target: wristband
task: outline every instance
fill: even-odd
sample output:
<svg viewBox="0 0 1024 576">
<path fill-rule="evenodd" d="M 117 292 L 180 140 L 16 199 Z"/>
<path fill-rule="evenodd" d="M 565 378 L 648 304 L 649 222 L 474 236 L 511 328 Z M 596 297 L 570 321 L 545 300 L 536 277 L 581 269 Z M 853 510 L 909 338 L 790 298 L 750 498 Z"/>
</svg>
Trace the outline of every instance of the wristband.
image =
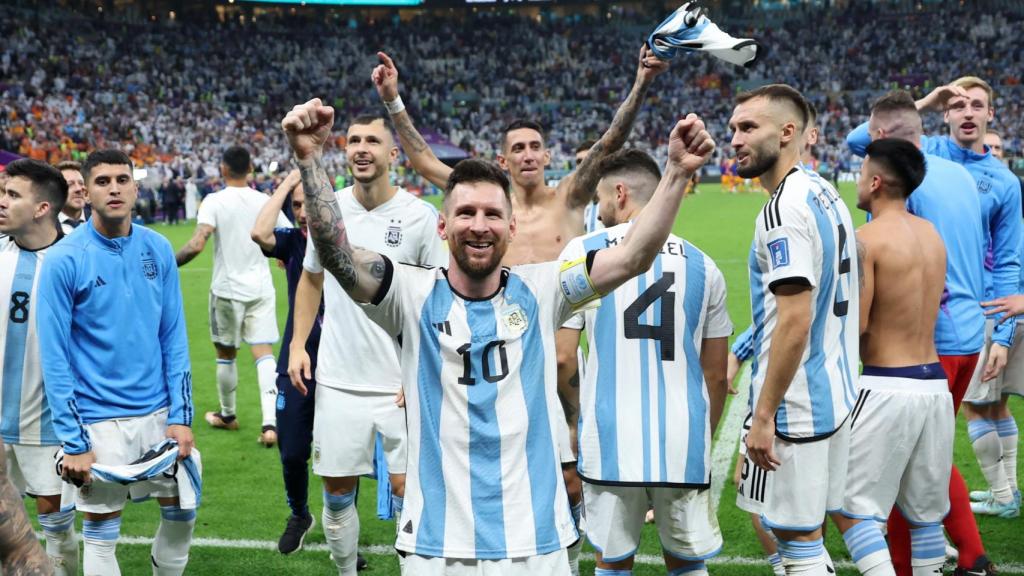
<svg viewBox="0 0 1024 576">
<path fill-rule="evenodd" d="M 400 95 L 397 98 L 391 101 L 385 101 L 384 105 L 389 114 L 393 116 L 405 110 L 405 106 Z"/>
</svg>

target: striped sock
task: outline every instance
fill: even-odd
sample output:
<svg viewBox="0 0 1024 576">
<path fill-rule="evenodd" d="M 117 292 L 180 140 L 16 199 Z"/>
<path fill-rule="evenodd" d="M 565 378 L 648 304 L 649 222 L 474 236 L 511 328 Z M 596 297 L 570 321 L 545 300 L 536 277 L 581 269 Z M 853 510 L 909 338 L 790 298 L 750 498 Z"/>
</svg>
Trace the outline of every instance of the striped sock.
<svg viewBox="0 0 1024 576">
<path fill-rule="evenodd" d="M 778 540 L 778 547 L 787 575 L 828 576 L 827 565 L 824 554 L 823 539 L 820 538 L 812 541 L 796 541 Z"/>
<path fill-rule="evenodd" d="M 945 540 L 941 525 L 929 525 L 911 529 L 911 564 L 914 576 L 924 576 L 941 575 L 943 566 L 945 562 Z"/>
<path fill-rule="evenodd" d="M 995 421 L 998 436 L 1002 445 L 1003 465 L 1008 482 L 1012 491 L 1016 492 L 1020 489 L 1017 480 L 1017 457 L 1019 434 L 1017 424 L 1012 416 Z"/>
<path fill-rule="evenodd" d="M 219 400 L 221 408 L 220 412 L 222 416 L 234 416 L 236 411 L 237 368 L 234 360 L 217 359 L 216 364 L 216 376 Z"/>
<path fill-rule="evenodd" d="M 63 576 L 77 573 L 79 558 L 78 540 L 74 529 L 75 509 L 46 514 L 38 514 L 38 522 L 43 529 L 46 545 L 46 551 L 54 567 L 56 576 Z"/>
<path fill-rule="evenodd" d="M 161 520 L 151 550 L 151 557 L 154 576 L 179 576 L 183 573 L 188 562 L 196 515 L 196 509 L 182 509 L 177 505 L 161 506 Z"/>
<path fill-rule="evenodd" d="M 120 576 L 120 572 L 116 557 L 116 546 L 121 524 L 121 517 L 118 516 L 104 520 L 94 520 L 84 519 L 83 524 L 84 558 L 83 565 L 84 574 L 100 574 L 112 576 Z"/>
<path fill-rule="evenodd" d="M 998 502 L 1004 504 L 1011 501 L 1013 497 L 1002 461 L 1002 444 L 997 432 L 995 423 L 987 419 L 976 419 L 968 422 L 968 432 L 975 454 L 984 477 L 988 482 L 994 498 Z"/>
<path fill-rule="evenodd" d="M 599 568 L 595 568 L 594 576 L 632 576 L 634 571 L 630 570 L 622 570 L 606 569 L 597 567 Z"/>
<path fill-rule="evenodd" d="M 768 556 L 768 560 L 772 568 L 773 572 L 776 576 L 785 576 L 785 571 L 782 562 L 782 557 L 776 552 Z"/>
<path fill-rule="evenodd" d="M 708 576 L 708 574 L 705 563 L 702 561 L 674 569 L 668 572 L 668 576 L 681 576 L 685 575 L 692 576 Z"/>
<path fill-rule="evenodd" d="M 854 562 L 863 576 L 895 576 L 888 549 L 881 531 L 876 522 L 868 520 L 855 524 L 843 534 L 843 538 Z"/>
</svg>

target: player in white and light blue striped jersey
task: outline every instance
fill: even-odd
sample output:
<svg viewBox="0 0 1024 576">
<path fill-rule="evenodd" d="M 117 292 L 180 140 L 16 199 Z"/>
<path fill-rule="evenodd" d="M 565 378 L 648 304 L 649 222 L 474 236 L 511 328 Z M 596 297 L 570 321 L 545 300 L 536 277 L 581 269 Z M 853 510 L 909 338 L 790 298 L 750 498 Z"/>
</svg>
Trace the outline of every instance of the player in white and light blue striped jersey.
<svg viewBox="0 0 1024 576">
<path fill-rule="evenodd" d="M 834 188 L 818 175 L 799 169 L 804 130 L 811 114 L 802 94 L 788 86 L 775 84 L 740 95 L 730 123 L 741 177 L 760 177 L 773 195 L 756 219 L 755 234 L 749 259 L 754 347 L 750 406 L 754 418 L 747 438 L 748 456 L 759 467 L 773 472 L 767 476 L 762 522 L 776 534 L 786 573 L 826 575 L 827 558 L 821 538 L 821 522 L 827 510 L 837 510 L 842 503 L 849 449 L 849 426 L 846 419 L 855 400 L 855 374 L 859 349 L 859 299 L 856 281 L 857 259 L 851 215 Z"/>
<path fill-rule="evenodd" d="M 727 340 L 733 329 L 725 304 L 725 280 L 713 261 L 689 243 L 671 234 L 650 269 L 603 297 L 599 309 L 584 312 L 589 351 L 581 393 L 578 466 L 584 485 L 588 538 L 597 550 L 597 575 L 631 569 L 650 500 L 669 569 L 704 575 L 702 561 L 718 553 L 723 541 L 709 501 L 711 439 L 725 401 Z M 570 241 L 561 258 L 572 261 L 592 251 L 622 243 L 662 177 L 656 161 L 641 150 L 627 149 L 612 154 L 599 165 L 598 195 L 602 221 L 611 227 Z"/>
<path fill-rule="evenodd" d="M 0 190 L 0 239 L 0 302 L 9 303 L 0 307 L 0 369 L 2 373 L 0 380 L 0 435 L 3 439 L 10 478 L 17 489 L 36 498 L 39 523 L 43 528 L 47 551 L 57 575 L 76 572 L 78 561 L 78 546 L 73 527 L 74 510 L 60 511 L 62 482 L 56 471 L 55 457 L 60 447 L 45 394 L 36 327 L 36 288 L 47 249 L 62 237 L 57 217 L 66 199 L 68 186 L 60 172 L 47 164 L 32 160 L 19 160 L 8 165 L 6 170 L 11 179 Z"/>
<path fill-rule="evenodd" d="M 669 140 L 669 167 L 652 201 L 623 243 L 563 264 L 552 262 L 503 269 L 498 266 L 515 231 L 508 179 L 498 166 L 479 160 L 462 161 L 449 177 L 439 231 L 451 248 L 449 267 L 431 269 L 395 264 L 381 255 L 351 246 L 320 156 L 333 122 L 333 110 L 315 99 L 293 109 L 282 123 L 303 175 L 311 233 L 324 265 L 355 300 L 366 303 L 367 314 L 390 334 L 402 337 L 401 356 L 409 435 L 406 493 L 396 548 L 407 553 L 404 571 L 422 576 L 438 574 L 569 574 L 567 547 L 577 538 L 564 489 L 556 439 L 559 417 L 554 339 L 557 328 L 573 313 L 651 266 L 671 230 L 687 178 L 706 161 L 714 146 L 698 117 L 691 115 L 676 125 Z"/>
</svg>

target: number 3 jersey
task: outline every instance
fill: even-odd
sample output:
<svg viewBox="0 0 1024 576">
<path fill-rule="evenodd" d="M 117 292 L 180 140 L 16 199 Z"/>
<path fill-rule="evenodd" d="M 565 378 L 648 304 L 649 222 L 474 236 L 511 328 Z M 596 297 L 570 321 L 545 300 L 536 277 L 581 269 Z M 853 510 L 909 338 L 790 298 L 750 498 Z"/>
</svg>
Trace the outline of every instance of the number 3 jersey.
<svg viewBox="0 0 1024 576">
<path fill-rule="evenodd" d="M 757 217 L 749 261 L 753 330 L 753 353 L 750 404 L 756 407 L 768 368 L 772 337 L 777 327 L 777 290 L 786 284 L 811 287 L 810 329 L 799 367 L 776 413 L 776 434 L 783 439 L 808 440 L 830 436 L 845 420 L 856 398 L 855 376 L 859 361 L 859 287 L 857 254 L 853 225 L 848 209 L 832 185 L 817 175 L 794 167 L 783 180 Z"/>
<path fill-rule="evenodd" d="M 447 558 L 496 559 L 543 555 L 566 547 L 577 539 L 564 486 L 558 452 L 556 419 L 564 417 L 556 394 L 555 330 L 573 313 L 559 286 L 559 264 L 554 262 L 503 269 L 499 291 L 487 299 L 463 298 L 449 286 L 446 269 L 393 264 L 388 259 L 385 277 L 376 299 L 363 310 L 388 333 L 399 338 L 408 430 L 408 459 L 404 505 L 398 528 L 397 549 L 415 554 Z"/>
<path fill-rule="evenodd" d="M 582 477 L 590 482 L 609 484 L 702 487 L 709 485 L 711 437 L 709 398 L 700 359 L 703 339 L 728 337 L 733 329 L 726 307 L 725 279 L 713 261 L 689 243 L 671 234 L 649 270 L 604 296 L 598 308 L 584 312 L 589 352 L 580 397 L 579 451 L 578 468 Z M 592 251 L 622 243 L 632 223 L 626 223 L 571 240 L 561 256 L 569 261 Z"/>
<path fill-rule="evenodd" d="M 36 327 L 36 289 L 40 270 L 47 248 L 33 251 L 21 249 L 12 238 L 5 236 L 0 239 L 0 302 L 5 303 L 0 313 L 0 351 L 2 355 L 2 377 L 0 381 L 0 397 L 3 401 L 0 416 L 0 435 L 6 443 L 30 445 L 60 445 L 53 427 L 51 412 L 43 390 L 43 380 Z"/>
</svg>

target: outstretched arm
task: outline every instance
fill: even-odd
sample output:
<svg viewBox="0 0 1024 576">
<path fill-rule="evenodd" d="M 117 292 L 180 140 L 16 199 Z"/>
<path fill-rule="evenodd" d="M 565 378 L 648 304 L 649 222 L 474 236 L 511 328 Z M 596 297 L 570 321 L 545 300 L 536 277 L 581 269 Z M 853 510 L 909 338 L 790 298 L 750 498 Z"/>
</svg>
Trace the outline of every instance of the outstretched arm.
<svg viewBox="0 0 1024 576">
<path fill-rule="evenodd" d="M 383 256 L 374 252 L 353 247 L 347 237 L 347 231 L 333 187 L 324 168 L 322 156 L 323 145 L 330 133 L 334 120 L 334 108 L 324 105 L 318 98 L 294 107 L 281 124 L 297 161 L 306 197 L 307 220 L 311 237 L 317 250 L 323 268 L 334 276 L 354 301 L 369 303 L 377 293 L 386 270 L 386 262 Z"/>
<path fill-rule="evenodd" d="M 274 192 L 269 201 L 265 203 L 258 215 L 251 232 L 251 239 L 258 244 L 265 253 L 272 253 L 276 245 L 276 238 L 274 231 L 288 195 L 301 183 L 299 170 L 292 170 Z"/>
<path fill-rule="evenodd" d="M 385 52 L 378 52 L 378 57 L 381 63 L 372 72 L 371 78 L 382 100 L 386 105 L 398 135 L 403 150 L 410 160 L 416 172 L 438 187 L 444 189 L 452 169 L 438 159 L 416 128 L 409 114 L 401 103 L 398 91 L 398 71 L 391 58 Z"/>
<path fill-rule="evenodd" d="M 648 90 L 655 77 L 668 69 L 668 62 L 656 58 L 645 43 L 641 49 L 638 61 L 638 68 L 633 86 L 625 101 L 620 105 L 609 127 L 597 142 L 591 148 L 587 156 L 574 172 L 562 180 L 559 184 L 560 192 L 564 191 L 569 207 L 575 209 L 585 206 L 593 200 L 599 178 L 597 169 L 602 159 L 622 147 L 631 132 Z"/>
<path fill-rule="evenodd" d="M 215 231 L 214 227 L 207 224 L 198 224 L 193 236 L 186 245 L 179 249 L 175 256 L 175 259 L 178 267 L 184 266 L 191 261 L 202 252 L 210 236 Z"/>
</svg>

